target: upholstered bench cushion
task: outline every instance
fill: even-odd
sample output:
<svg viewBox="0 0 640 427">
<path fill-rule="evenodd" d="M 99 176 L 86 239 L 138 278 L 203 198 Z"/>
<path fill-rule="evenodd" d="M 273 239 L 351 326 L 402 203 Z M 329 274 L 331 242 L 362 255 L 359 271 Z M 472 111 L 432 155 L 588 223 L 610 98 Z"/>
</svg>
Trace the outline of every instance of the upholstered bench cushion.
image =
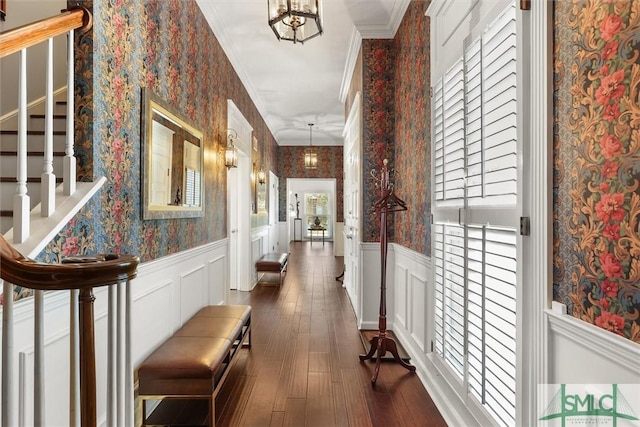
<svg viewBox="0 0 640 427">
<path fill-rule="evenodd" d="M 146 395 L 211 395 L 215 388 L 216 371 L 222 366 L 224 360 L 232 346 L 231 340 L 224 338 L 211 338 L 180 336 L 173 336 L 166 341 L 148 357 L 138 369 L 139 387 L 139 394 Z"/>
<path fill-rule="evenodd" d="M 288 253 L 267 253 L 260 258 L 256 263 L 256 267 L 257 271 L 281 272 L 286 266 L 288 258 Z"/>
<path fill-rule="evenodd" d="M 244 324 L 241 320 L 234 318 L 208 317 L 193 317 L 180 329 L 173 335 L 177 337 L 193 337 L 224 338 L 231 339 L 240 335 Z"/>
<path fill-rule="evenodd" d="M 232 318 L 239 319 L 245 325 L 251 314 L 251 306 L 247 305 L 217 305 L 215 306 L 208 306 L 199 310 L 194 317 L 228 318 Z"/>
</svg>

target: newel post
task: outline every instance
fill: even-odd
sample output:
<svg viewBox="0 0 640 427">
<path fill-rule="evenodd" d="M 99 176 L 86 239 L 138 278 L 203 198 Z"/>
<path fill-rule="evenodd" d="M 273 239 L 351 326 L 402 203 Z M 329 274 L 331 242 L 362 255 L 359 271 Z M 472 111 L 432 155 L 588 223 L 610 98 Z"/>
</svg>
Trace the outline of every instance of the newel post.
<svg viewBox="0 0 640 427">
<path fill-rule="evenodd" d="M 97 422 L 96 413 L 96 381 L 95 348 L 94 315 L 93 303 L 95 299 L 92 288 L 80 288 L 78 301 L 79 305 L 80 325 L 80 388 L 81 410 L 81 427 L 95 427 Z"/>
</svg>

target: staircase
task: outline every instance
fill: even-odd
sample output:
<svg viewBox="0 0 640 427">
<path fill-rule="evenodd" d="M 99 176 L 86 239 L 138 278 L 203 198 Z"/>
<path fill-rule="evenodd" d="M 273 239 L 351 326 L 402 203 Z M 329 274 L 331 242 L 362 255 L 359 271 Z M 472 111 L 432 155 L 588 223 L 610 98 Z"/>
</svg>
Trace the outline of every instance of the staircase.
<svg viewBox="0 0 640 427">
<path fill-rule="evenodd" d="M 72 176 L 75 180 L 75 158 L 66 155 L 68 145 L 73 146 L 73 140 L 69 141 L 69 128 L 73 133 L 73 123 L 68 123 L 67 116 L 69 109 L 67 87 L 52 92 L 51 132 L 53 146 L 51 155 L 52 171 L 55 188 L 48 194 L 49 190 L 42 180 L 46 172 L 46 150 L 47 128 L 46 97 L 31 103 L 26 114 L 26 183 L 26 189 L 29 202 L 28 218 L 16 218 L 14 204 L 18 191 L 19 157 L 19 113 L 12 114 L 0 121 L 0 233 L 19 251 L 29 257 L 35 257 L 106 182 L 106 178 L 102 177 L 92 182 L 75 182 L 71 186 L 72 192 L 65 191 L 63 180 L 65 173 L 65 159 L 71 159 Z M 27 237 L 20 240 L 14 238 L 16 220 L 29 222 L 29 231 Z M 53 198 L 53 204 L 49 207 L 42 207 L 43 196 Z"/>
<path fill-rule="evenodd" d="M 0 123 L 0 234 L 5 235 L 13 226 L 13 196 L 16 191 L 16 182 L 18 158 L 18 125 L 16 115 L 12 115 Z M 29 108 L 27 127 L 28 150 L 27 155 L 27 187 L 30 198 L 30 211 L 40 204 L 41 195 L 40 188 L 45 148 L 45 119 L 44 102 L 37 102 Z M 55 92 L 53 122 L 53 172 L 56 177 L 56 183 L 62 183 L 63 167 L 63 159 L 65 155 L 66 127 L 67 123 L 66 106 L 66 87 Z"/>
<path fill-rule="evenodd" d="M 136 275 L 137 257 L 106 255 L 66 259 L 66 264 L 41 264 L 33 260 L 56 235 L 106 182 L 105 176 L 90 182 L 76 182 L 76 160 L 74 156 L 73 89 L 53 90 L 53 37 L 66 38 L 66 87 L 73 88 L 74 81 L 75 30 L 83 31 L 91 27 L 92 17 L 88 10 L 78 6 L 52 17 L 0 33 L 0 59 L 15 54 L 19 55 L 19 68 L 10 73 L 15 79 L 19 95 L 17 100 L 3 99 L 6 103 L 16 102 L 16 112 L 0 117 L 0 280 L 2 287 L 0 298 L 2 349 L 1 359 L 0 420 L 1 426 L 30 425 L 40 427 L 48 425 L 45 410 L 45 303 L 53 300 L 61 308 L 60 291 L 68 290 L 69 332 L 60 331 L 57 336 L 69 335 L 69 407 L 68 426 L 93 427 L 97 426 L 96 380 L 93 303 L 93 288 L 108 286 L 108 346 L 107 369 L 108 373 L 107 425 L 133 425 L 133 376 L 130 339 L 131 295 L 127 283 Z M 41 100 L 27 104 L 27 48 L 47 43 L 46 92 Z M 34 297 L 24 299 L 14 306 L 14 285 L 34 290 Z M 33 354 L 32 375 L 27 374 L 27 353 Z M 116 399 L 115 394 L 126 391 L 127 399 Z M 31 337 L 34 345 L 25 347 L 23 340 Z M 56 360 L 55 365 L 58 371 L 61 360 Z M 31 331 L 27 331 L 27 324 L 33 325 Z"/>
<path fill-rule="evenodd" d="M 0 119 L 0 151 L 2 151 L 0 168 L 0 207 L 2 222 L 0 229 L 7 241 L 16 249 L 28 257 L 35 257 L 106 181 L 104 177 L 89 183 L 76 183 L 76 160 L 74 156 L 74 122 L 65 118 L 75 113 L 73 91 L 54 91 L 53 85 L 54 65 L 54 54 L 66 57 L 66 70 L 55 70 L 67 74 L 66 87 L 74 88 L 75 30 L 85 31 L 92 26 L 92 17 L 89 11 L 78 6 L 55 16 L 0 33 L 0 59 L 17 54 L 17 69 L 2 70 L 5 74 L 14 78 L 18 93 L 18 100 L 2 100 L 6 103 L 15 102 L 16 111 Z M 27 105 L 27 86 L 29 82 L 27 66 L 27 50 L 36 45 L 45 45 L 45 94 L 40 100 Z M 66 52 L 54 52 L 54 40 L 57 36 L 65 39 Z M 62 185 L 57 186 L 61 177 Z"/>
</svg>

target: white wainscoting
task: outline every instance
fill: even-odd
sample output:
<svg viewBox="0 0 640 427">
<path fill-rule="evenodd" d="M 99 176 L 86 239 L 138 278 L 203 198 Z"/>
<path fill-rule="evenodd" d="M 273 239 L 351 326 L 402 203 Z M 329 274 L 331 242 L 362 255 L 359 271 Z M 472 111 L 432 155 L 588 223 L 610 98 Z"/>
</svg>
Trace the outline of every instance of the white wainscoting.
<svg viewBox="0 0 640 427">
<path fill-rule="evenodd" d="M 545 312 L 548 328 L 549 359 L 548 382 L 554 384 L 640 384 L 640 370 L 638 363 L 640 359 L 640 345 L 569 315 L 558 314 L 549 310 Z"/>
<path fill-rule="evenodd" d="M 433 300 L 431 258 L 396 244 L 390 244 L 387 268 L 387 294 L 388 324 L 402 345 L 411 357 L 411 363 L 416 366 L 418 375 L 449 425 L 454 426 L 470 426 L 482 424 L 464 406 L 465 397 L 458 395 L 438 372 L 431 353 L 431 342 L 433 338 Z M 547 383 L 581 384 L 640 383 L 640 370 L 637 365 L 640 358 L 640 346 L 626 339 L 570 316 L 547 310 L 545 314 L 546 322 L 546 342 L 540 342 L 548 354 Z M 362 244 L 363 297 L 364 305 L 362 319 L 358 319 L 361 328 L 376 329 L 373 319 L 377 319 L 379 300 L 379 244 Z M 539 412 L 545 408 L 533 408 Z"/>
<path fill-rule="evenodd" d="M 361 329 L 378 329 L 381 278 L 380 243 L 360 243 L 360 287 L 362 294 L 359 299 L 362 305 L 356 313 L 361 313 L 358 319 L 358 327 Z M 388 329 L 392 329 L 394 314 L 393 277 L 394 255 L 390 244 L 388 253 L 386 283 L 387 290 L 386 294 L 387 300 L 387 325 Z M 352 300 L 359 297 L 355 295 L 351 296 Z"/>
<path fill-rule="evenodd" d="M 141 264 L 138 269 L 138 276 L 129 284 L 132 288 L 132 359 L 134 368 L 163 341 L 177 330 L 188 317 L 203 306 L 227 303 L 228 285 L 228 240 L 224 239 L 206 245 Z M 45 311 L 45 426 L 68 426 L 69 395 L 69 291 L 57 291 L 45 293 Z M 16 303 L 14 310 L 14 348 L 16 357 L 15 394 L 24 397 L 24 410 L 19 415 L 27 425 L 33 425 L 33 297 Z M 107 293 L 107 287 L 95 289 L 95 320 L 97 391 L 97 413 L 100 426 L 106 425 Z M 19 353 L 24 353 L 24 369 L 25 387 L 19 390 L 19 371 Z"/>
</svg>

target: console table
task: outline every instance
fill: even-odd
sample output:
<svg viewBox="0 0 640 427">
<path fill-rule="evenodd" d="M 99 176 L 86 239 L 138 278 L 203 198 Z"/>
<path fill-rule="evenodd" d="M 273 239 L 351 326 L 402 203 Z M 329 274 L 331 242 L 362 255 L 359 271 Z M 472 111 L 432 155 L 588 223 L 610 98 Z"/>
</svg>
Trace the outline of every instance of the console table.
<svg viewBox="0 0 640 427">
<path fill-rule="evenodd" d="M 309 233 L 310 237 L 311 245 L 312 247 L 313 241 L 313 233 L 316 232 L 322 232 L 322 243 L 324 247 L 325 238 L 325 234 L 326 228 L 321 226 L 313 226 L 308 228 Z"/>
</svg>

